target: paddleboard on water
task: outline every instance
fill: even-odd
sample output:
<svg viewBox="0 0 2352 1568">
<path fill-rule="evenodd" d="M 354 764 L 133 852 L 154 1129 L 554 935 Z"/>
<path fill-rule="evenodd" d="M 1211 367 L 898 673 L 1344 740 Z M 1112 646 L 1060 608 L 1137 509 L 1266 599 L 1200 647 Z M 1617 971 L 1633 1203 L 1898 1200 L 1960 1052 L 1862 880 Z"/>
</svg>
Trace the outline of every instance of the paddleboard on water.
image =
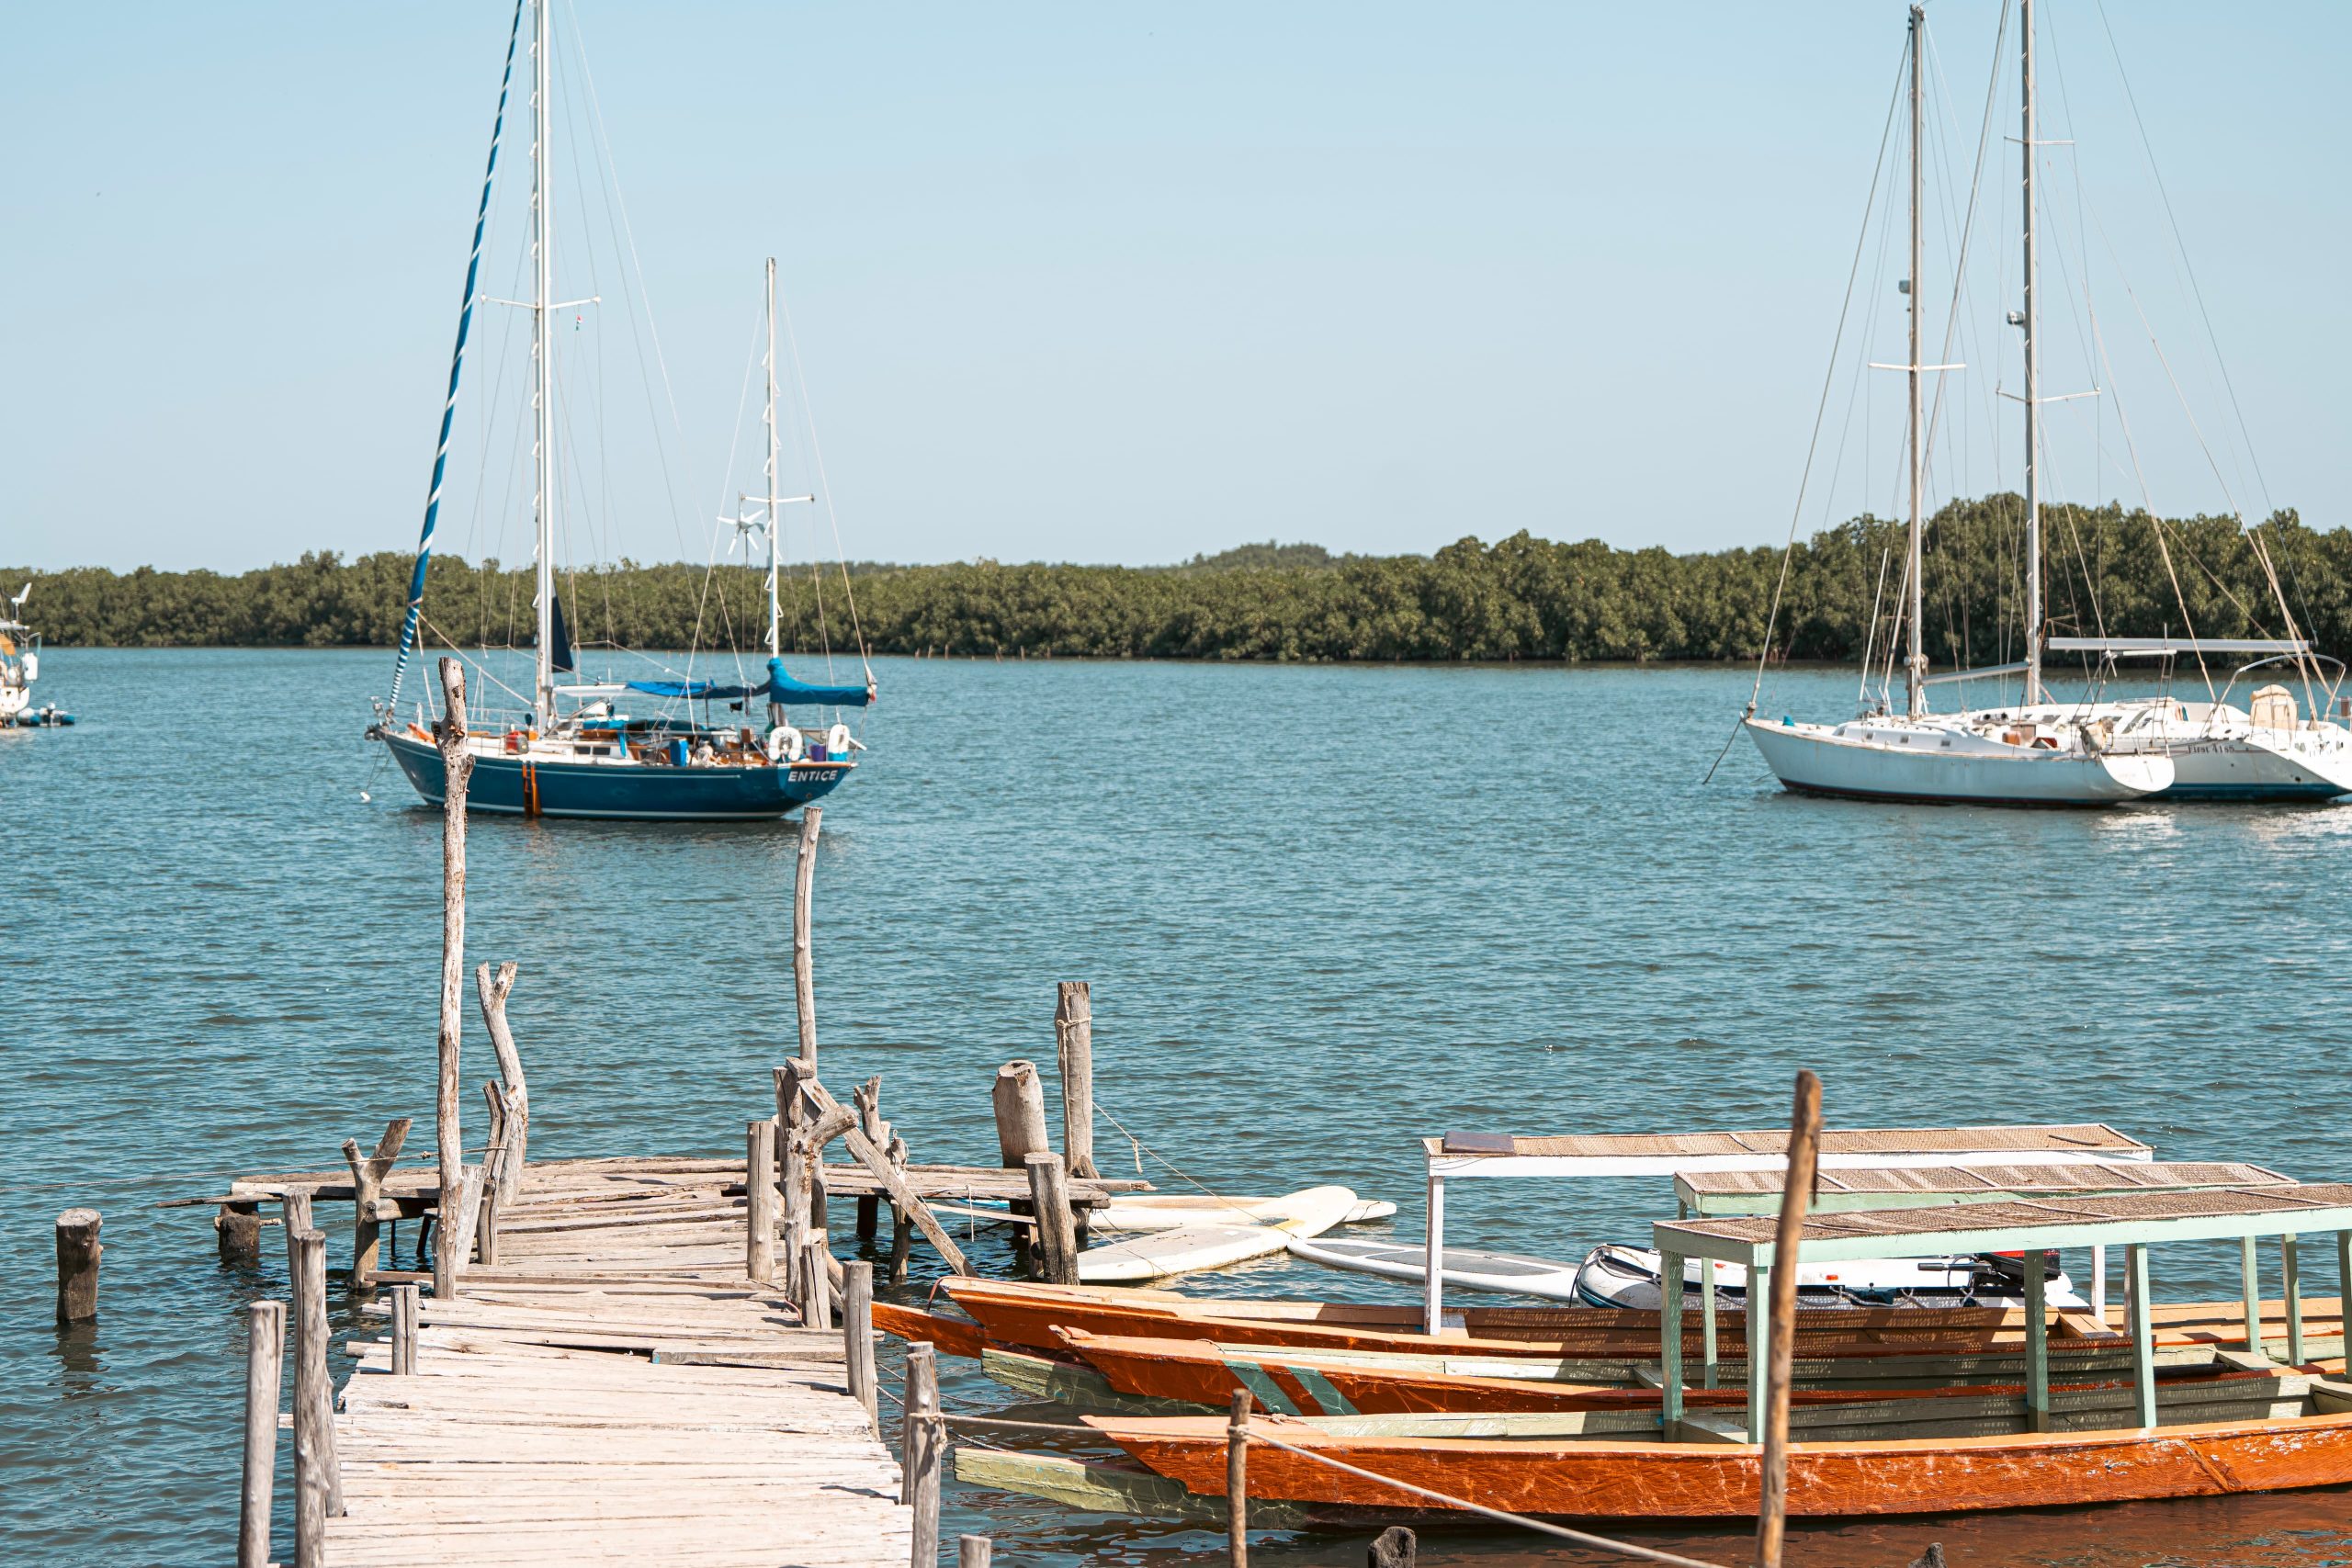
<svg viewBox="0 0 2352 1568">
<path fill-rule="evenodd" d="M 1442 1252 L 1442 1282 L 1450 1287 L 1523 1294 L 1565 1301 L 1577 1301 L 1577 1266 L 1533 1258 L 1450 1247 Z M 1342 1239 L 1309 1239 L 1302 1237 L 1287 1244 L 1293 1256 L 1337 1269 L 1413 1281 L 1426 1281 L 1427 1248 L 1419 1245 Z"/>
<path fill-rule="evenodd" d="M 1165 1194 L 1124 1196 L 1092 1212 L 1091 1228 L 1100 1232 L 1148 1233 L 1200 1225 L 1276 1224 L 1304 1213 L 1303 1204 L 1331 1190 L 1318 1187 L 1277 1197 Z M 1351 1224 L 1390 1217 L 1396 1212 L 1395 1202 L 1358 1199 L 1338 1223 Z"/>
<path fill-rule="evenodd" d="M 1316 1235 L 1338 1224 L 1359 1202 L 1355 1193 L 1342 1187 L 1332 1186 L 1307 1190 L 1282 1201 L 1294 1211 L 1286 1217 L 1271 1224 L 1204 1224 L 1180 1226 L 1086 1249 L 1078 1259 L 1080 1280 L 1087 1284 L 1138 1281 L 1228 1266 L 1281 1251 L 1296 1237 Z"/>
</svg>

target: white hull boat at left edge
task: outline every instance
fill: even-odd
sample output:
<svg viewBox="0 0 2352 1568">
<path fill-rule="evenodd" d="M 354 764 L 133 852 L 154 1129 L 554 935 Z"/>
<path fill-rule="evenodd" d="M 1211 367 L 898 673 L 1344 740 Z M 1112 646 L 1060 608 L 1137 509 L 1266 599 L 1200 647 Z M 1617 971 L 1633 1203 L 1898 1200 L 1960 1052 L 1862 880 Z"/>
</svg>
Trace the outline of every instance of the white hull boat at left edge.
<svg viewBox="0 0 2352 1568">
<path fill-rule="evenodd" d="M 1800 792 L 1894 801 L 2091 807 L 2119 805 L 2156 794 L 2174 784 L 2174 763 L 2166 753 L 2092 751 L 2082 745 L 2077 734 L 2023 733 L 1984 733 L 1946 721 L 1873 716 L 1834 726 L 1749 717 L 1744 726 L 1762 757 L 1785 788 Z"/>
</svg>

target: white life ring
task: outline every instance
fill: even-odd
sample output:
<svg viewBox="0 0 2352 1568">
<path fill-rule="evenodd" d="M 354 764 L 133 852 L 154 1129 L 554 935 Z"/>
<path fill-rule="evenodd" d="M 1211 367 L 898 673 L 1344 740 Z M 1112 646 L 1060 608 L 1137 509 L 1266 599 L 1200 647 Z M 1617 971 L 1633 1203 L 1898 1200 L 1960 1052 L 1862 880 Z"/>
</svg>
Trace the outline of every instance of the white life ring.
<svg viewBox="0 0 2352 1568">
<path fill-rule="evenodd" d="M 766 753 L 771 762 L 779 765 L 797 764 L 805 754 L 805 739 L 797 727 L 787 724 L 779 726 L 770 731 L 766 743 Z"/>
<path fill-rule="evenodd" d="M 829 731 L 826 738 L 827 755 L 830 760 L 848 760 L 853 745 L 852 734 L 845 723 L 837 722 Z"/>
</svg>

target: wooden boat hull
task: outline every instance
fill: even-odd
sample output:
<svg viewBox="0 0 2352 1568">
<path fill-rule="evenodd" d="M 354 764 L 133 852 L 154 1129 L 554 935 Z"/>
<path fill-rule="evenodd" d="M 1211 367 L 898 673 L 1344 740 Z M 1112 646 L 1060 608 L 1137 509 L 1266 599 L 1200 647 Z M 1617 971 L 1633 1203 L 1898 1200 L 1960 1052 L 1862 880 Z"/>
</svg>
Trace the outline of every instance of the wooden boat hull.
<svg viewBox="0 0 2352 1568">
<path fill-rule="evenodd" d="M 1960 1512 L 2202 1496 L 2352 1484 L 2352 1414 L 2116 1431 L 1791 1445 L 1787 1506 L 1792 1516 L 1823 1517 Z M 1760 1498 L 1760 1450 L 1749 1445 L 1600 1441 L 1539 1442 L 1440 1438 L 1325 1437 L 1305 1423 L 1261 1419 L 1251 1429 L 1355 1466 L 1486 1506 L 1527 1514 L 1586 1518 L 1754 1517 Z M 1088 1420 L 1140 1463 L 1205 1495 L 1224 1490 L 1227 1422 L 1215 1416 L 1137 1422 L 1098 1416 Z M 1248 1463 L 1252 1494 L 1310 1504 L 1393 1508 L 1416 1503 L 1411 1495 L 1272 1446 L 1254 1444 Z"/>
</svg>

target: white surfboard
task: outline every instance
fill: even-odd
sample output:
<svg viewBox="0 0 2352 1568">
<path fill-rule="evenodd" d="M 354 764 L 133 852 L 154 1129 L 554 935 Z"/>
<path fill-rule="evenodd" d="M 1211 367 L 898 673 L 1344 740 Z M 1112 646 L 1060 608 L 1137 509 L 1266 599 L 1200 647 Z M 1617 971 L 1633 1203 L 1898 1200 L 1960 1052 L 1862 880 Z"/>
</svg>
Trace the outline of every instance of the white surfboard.
<svg viewBox="0 0 2352 1568">
<path fill-rule="evenodd" d="M 1450 1247 L 1443 1249 L 1441 1263 L 1443 1282 L 1450 1287 L 1522 1294 L 1566 1301 L 1576 1301 L 1578 1266 L 1528 1257 Z M 1427 1254 L 1424 1246 L 1360 1240 L 1299 1238 L 1287 1244 L 1293 1256 L 1337 1269 L 1419 1282 L 1427 1280 Z"/>
<path fill-rule="evenodd" d="M 1206 1194 L 1142 1194 L 1121 1197 L 1091 1212 L 1090 1225 L 1095 1232 L 1148 1233 L 1200 1225 L 1274 1224 L 1304 1213 L 1302 1204 L 1329 1189 L 1311 1189 L 1281 1196 L 1214 1196 Z M 1392 1201 L 1358 1200 L 1339 1223 L 1351 1224 L 1391 1217 L 1397 1208 Z"/>
<path fill-rule="evenodd" d="M 1281 1251 L 1296 1237 L 1316 1235 L 1338 1224 L 1358 1202 L 1355 1193 L 1342 1187 L 1332 1186 L 1307 1190 L 1283 1201 L 1295 1210 L 1289 1217 L 1270 1224 L 1202 1224 L 1147 1234 L 1084 1250 L 1078 1260 L 1080 1280 L 1088 1284 L 1139 1281 L 1231 1265 Z"/>
</svg>

